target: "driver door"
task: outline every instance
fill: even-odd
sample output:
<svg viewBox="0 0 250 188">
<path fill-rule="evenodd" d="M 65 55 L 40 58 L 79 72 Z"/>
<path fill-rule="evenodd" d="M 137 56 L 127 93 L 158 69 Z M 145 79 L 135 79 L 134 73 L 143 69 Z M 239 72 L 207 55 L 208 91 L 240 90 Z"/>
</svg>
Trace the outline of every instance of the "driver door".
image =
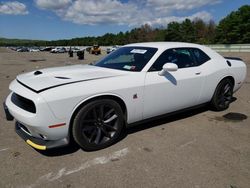
<svg viewBox="0 0 250 188">
<path fill-rule="evenodd" d="M 191 52 L 188 48 L 177 48 L 175 49 L 169 49 L 162 53 L 147 73 L 145 77 L 144 100 L 144 108 L 143 119 L 145 119 L 164 114 L 179 110 L 193 106 L 199 104 L 199 99 L 202 89 L 204 81 L 204 77 L 200 66 L 198 66 Z M 161 76 L 157 73 L 162 69 L 163 65 L 168 62 L 178 64 L 178 70 L 174 72 L 167 72 L 165 75 Z"/>
</svg>

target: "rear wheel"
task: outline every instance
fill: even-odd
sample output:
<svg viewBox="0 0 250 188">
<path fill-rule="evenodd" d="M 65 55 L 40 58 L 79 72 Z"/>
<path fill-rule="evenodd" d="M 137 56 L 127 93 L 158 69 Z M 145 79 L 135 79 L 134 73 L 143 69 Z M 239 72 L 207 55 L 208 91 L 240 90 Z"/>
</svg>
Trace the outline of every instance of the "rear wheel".
<svg viewBox="0 0 250 188">
<path fill-rule="evenodd" d="M 91 151 L 92 150 L 98 150 L 109 146 L 113 144 L 118 140 L 122 130 L 124 123 L 124 118 L 122 110 L 119 104 L 113 100 L 107 99 L 102 99 L 100 100 L 92 101 L 86 105 L 79 111 L 74 120 L 72 130 L 73 138 L 83 149 Z"/>
<path fill-rule="evenodd" d="M 223 79 L 218 85 L 216 89 L 213 97 L 211 101 L 211 104 L 214 109 L 218 111 L 220 111 L 224 110 L 228 108 L 233 98 L 233 84 L 231 80 L 229 79 Z"/>
</svg>

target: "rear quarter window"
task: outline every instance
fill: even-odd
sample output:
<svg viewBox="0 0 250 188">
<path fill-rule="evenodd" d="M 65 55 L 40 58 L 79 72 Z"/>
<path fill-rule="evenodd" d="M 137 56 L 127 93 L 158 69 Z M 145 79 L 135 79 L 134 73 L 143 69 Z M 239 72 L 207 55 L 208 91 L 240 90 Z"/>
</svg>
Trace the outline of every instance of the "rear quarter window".
<svg viewBox="0 0 250 188">
<path fill-rule="evenodd" d="M 201 50 L 196 48 L 192 48 L 191 50 L 194 55 L 195 58 L 198 64 L 199 65 L 203 64 L 208 61 L 210 60 L 210 58 L 206 53 Z"/>
</svg>

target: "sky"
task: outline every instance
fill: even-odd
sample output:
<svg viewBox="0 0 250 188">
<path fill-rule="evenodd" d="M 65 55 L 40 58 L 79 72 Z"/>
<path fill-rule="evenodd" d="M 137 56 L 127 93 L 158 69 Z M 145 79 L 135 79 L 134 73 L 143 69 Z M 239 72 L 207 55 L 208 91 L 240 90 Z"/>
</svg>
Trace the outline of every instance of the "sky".
<svg viewBox="0 0 250 188">
<path fill-rule="evenodd" d="M 187 18 L 191 19 L 200 18 L 206 21 L 213 20 L 217 23 L 231 12 L 236 10 L 243 5 L 250 4 L 250 0 L 13 0 L 0 0 L 0 37 L 8 38 L 31 39 L 49 40 L 66 39 L 89 36 L 100 36 L 106 33 L 112 33 L 125 32 L 147 23 L 153 27 L 166 27 L 169 22 L 175 21 L 180 22 Z"/>
</svg>

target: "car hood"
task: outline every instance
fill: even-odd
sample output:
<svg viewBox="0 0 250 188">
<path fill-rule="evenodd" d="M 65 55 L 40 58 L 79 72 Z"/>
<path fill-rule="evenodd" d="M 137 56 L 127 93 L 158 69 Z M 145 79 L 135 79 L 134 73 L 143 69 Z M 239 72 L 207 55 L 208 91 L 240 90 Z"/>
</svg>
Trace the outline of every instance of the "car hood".
<svg viewBox="0 0 250 188">
<path fill-rule="evenodd" d="M 105 68 L 88 65 L 72 65 L 74 66 L 69 66 L 43 69 L 23 74 L 17 76 L 17 81 L 24 86 L 36 92 L 41 92 L 52 88 L 57 87 L 68 84 L 72 84 L 74 83 L 94 80 L 120 76 L 126 74 L 126 72 L 122 71 Z"/>
</svg>

